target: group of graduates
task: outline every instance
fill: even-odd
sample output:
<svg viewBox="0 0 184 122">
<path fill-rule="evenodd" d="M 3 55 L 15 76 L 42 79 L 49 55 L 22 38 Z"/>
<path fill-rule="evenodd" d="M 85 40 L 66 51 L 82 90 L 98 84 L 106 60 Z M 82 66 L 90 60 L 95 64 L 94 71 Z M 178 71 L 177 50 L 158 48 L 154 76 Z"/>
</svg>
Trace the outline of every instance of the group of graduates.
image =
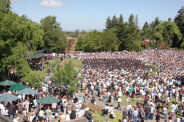
<svg viewBox="0 0 184 122">
<path fill-rule="evenodd" d="M 184 61 L 182 55 L 184 55 L 184 51 L 162 50 L 145 50 L 140 53 L 134 52 L 120 52 L 84 53 L 76 54 L 79 59 L 82 59 L 83 63 L 83 69 L 80 74 L 83 78 L 80 84 L 86 95 L 89 95 L 93 104 L 99 102 L 93 95 L 96 90 L 98 96 L 103 103 L 104 108 L 102 114 L 108 114 L 112 118 L 116 117 L 114 111 L 118 109 L 122 111 L 123 109 L 123 116 L 122 121 L 134 121 L 134 122 L 147 120 L 166 121 L 173 121 L 174 119 L 177 121 L 184 121 L 184 87 L 182 83 L 181 77 L 183 76 L 184 65 Z M 122 106 L 122 101 L 129 103 L 127 106 Z M 136 102 L 135 106 L 130 105 L 134 101 Z M 126 98 L 122 99 L 122 95 L 126 95 Z M 117 101 L 118 105 L 114 105 L 115 101 Z"/>
</svg>

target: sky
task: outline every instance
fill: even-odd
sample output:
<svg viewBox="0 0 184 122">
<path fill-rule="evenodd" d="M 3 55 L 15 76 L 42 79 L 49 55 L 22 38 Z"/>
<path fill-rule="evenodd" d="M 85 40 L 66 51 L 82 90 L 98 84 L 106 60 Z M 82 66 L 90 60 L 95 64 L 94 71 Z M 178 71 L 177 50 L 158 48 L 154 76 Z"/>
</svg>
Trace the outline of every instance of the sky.
<svg viewBox="0 0 184 122">
<path fill-rule="evenodd" d="M 172 20 L 176 16 L 178 11 L 184 4 L 184 0 L 11 0 L 12 2 L 11 7 L 12 11 L 16 13 L 21 16 L 22 15 L 26 15 L 30 19 L 40 24 L 41 19 L 47 16 L 56 16 L 57 21 L 61 24 L 62 29 L 65 31 L 74 31 L 78 29 L 87 31 L 95 29 L 99 31 L 105 29 L 105 23 L 108 16 L 113 17 L 115 14 L 118 18 L 122 14 L 126 22 L 131 14 L 138 15 L 138 21 L 140 29 L 144 25 L 145 21 L 152 22 L 157 16 L 161 20 L 168 20 L 171 16 Z"/>
</svg>

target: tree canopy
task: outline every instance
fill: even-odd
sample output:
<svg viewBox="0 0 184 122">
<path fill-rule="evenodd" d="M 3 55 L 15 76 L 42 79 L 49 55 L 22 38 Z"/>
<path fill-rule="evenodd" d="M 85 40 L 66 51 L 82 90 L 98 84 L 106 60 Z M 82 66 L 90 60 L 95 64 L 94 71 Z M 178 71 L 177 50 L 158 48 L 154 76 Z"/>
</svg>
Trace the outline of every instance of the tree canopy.
<svg viewBox="0 0 184 122">
<path fill-rule="evenodd" d="M 77 79 L 76 81 L 77 76 L 77 72 L 72 65 L 71 61 L 70 60 L 63 65 L 65 66 L 61 68 L 60 64 L 59 66 L 58 64 L 54 70 L 54 80 L 56 85 L 59 86 L 65 86 L 69 91 L 69 93 L 73 94 L 74 91 L 77 90 Z"/>
<path fill-rule="evenodd" d="M 41 21 L 41 27 L 44 31 L 45 33 L 43 38 L 45 42 L 45 47 L 51 51 L 52 53 L 52 51 L 57 52 L 63 52 L 67 47 L 67 40 L 65 35 L 62 31 L 62 28 L 61 28 L 59 23 L 56 21 L 56 17 L 54 16 L 48 16 L 44 18 Z"/>
<path fill-rule="evenodd" d="M 0 3 L 0 53 L 0 73 L 0 78 L 6 79 L 10 77 L 10 75 L 9 71 L 13 66 L 17 71 L 16 75 L 20 76 L 20 80 L 28 82 L 31 86 L 35 86 L 38 87 L 40 86 L 40 82 L 43 81 L 43 77 L 37 75 L 39 75 L 39 74 L 31 69 L 28 63 L 27 58 L 31 54 L 36 51 L 41 49 L 48 48 L 52 50 L 50 51 L 62 52 L 66 49 L 67 45 L 66 41 L 67 42 L 65 34 L 63 33 L 59 23 L 56 21 L 56 17 L 53 17 L 49 16 L 41 20 L 41 25 L 28 19 L 25 15 L 21 16 L 19 16 L 15 13 L 11 11 L 10 6 L 10 0 L 1 0 Z"/>
<path fill-rule="evenodd" d="M 182 35 L 182 41 L 181 46 L 184 50 L 184 7 L 182 7 L 178 12 L 178 14 L 175 18 L 174 20 L 175 22 L 179 28 Z"/>
<path fill-rule="evenodd" d="M 118 47 L 119 43 L 117 38 L 114 32 L 109 30 L 107 30 L 103 32 L 99 32 L 95 30 L 90 32 L 89 32 L 86 34 L 85 35 L 81 34 L 78 36 L 78 40 L 76 46 L 76 50 L 82 50 L 88 52 L 93 51 L 91 52 L 96 51 L 114 51 L 118 49 Z"/>
<path fill-rule="evenodd" d="M 157 43 L 164 42 L 167 46 L 172 47 L 180 47 L 180 46 L 182 42 L 181 43 L 182 36 L 177 25 L 173 22 L 163 21 L 165 22 L 163 22 L 155 27 L 154 34 L 154 36 L 156 40 L 157 41 L 159 42 Z"/>
</svg>

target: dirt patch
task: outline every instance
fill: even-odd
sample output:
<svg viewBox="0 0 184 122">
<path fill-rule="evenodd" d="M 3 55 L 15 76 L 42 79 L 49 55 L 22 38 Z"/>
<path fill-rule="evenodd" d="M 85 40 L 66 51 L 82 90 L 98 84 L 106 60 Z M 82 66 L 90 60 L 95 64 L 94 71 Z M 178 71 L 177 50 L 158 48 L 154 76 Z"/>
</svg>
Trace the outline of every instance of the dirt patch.
<svg viewBox="0 0 184 122">
<path fill-rule="evenodd" d="M 89 104 L 87 106 L 90 110 L 94 111 L 95 109 L 97 112 L 101 112 L 102 110 L 102 106 L 95 105 Z"/>
</svg>

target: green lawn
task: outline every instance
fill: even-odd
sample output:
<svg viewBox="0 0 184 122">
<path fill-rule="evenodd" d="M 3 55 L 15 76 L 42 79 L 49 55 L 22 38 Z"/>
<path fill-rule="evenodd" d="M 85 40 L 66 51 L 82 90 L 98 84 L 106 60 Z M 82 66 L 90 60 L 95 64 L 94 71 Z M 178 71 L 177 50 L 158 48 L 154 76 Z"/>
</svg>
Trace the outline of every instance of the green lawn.
<svg viewBox="0 0 184 122">
<path fill-rule="evenodd" d="M 43 71 L 34 71 L 37 72 L 41 75 L 45 77 L 47 74 L 48 67 L 49 68 L 54 69 L 54 68 L 56 65 L 61 63 L 61 61 L 60 58 L 55 58 L 51 60 L 48 60 L 49 64 L 48 62 L 48 66 L 47 64 L 44 64 L 44 68 L 45 67 Z M 72 64 L 73 64 L 74 68 L 77 72 L 82 69 L 82 61 L 77 59 L 73 59 L 71 58 L 69 59 L 64 59 L 63 62 L 62 60 L 63 64 L 68 61 L 71 60 Z"/>
<path fill-rule="evenodd" d="M 122 119 L 122 113 L 121 113 L 117 111 L 115 111 L 115 116 L 117 116 L 113 119 L 110 119 L 109 116 L 102 116 L 102 113 L 101 112 L 93 113 L 94 121 L 97 122 L 106 122 L 107 118 L 108 120 L 108 122 L 120 122 L 118 121 Z"/>
<path fill-rule="evenodd" d="M 129 98 L 131 99 L 130 102 L 126 102 L 126 98 L 128 97 L 124 94 L 123 93 L 122 100 L 122 105 L 125 106 L 126 106 L 130 103 L 132 107 L 136 105 L 137 99 L 137 97 L 133 98 L 135 99 Z"/>
<path fill-rule="evenodd" d="M 71 61 L 73 65 L 75 70 L 78 71 L 82 69 L 82 61 L 78 59 L 75 59 L 71 58 L 66 60 L 70 60 Z"/>
</svg>

